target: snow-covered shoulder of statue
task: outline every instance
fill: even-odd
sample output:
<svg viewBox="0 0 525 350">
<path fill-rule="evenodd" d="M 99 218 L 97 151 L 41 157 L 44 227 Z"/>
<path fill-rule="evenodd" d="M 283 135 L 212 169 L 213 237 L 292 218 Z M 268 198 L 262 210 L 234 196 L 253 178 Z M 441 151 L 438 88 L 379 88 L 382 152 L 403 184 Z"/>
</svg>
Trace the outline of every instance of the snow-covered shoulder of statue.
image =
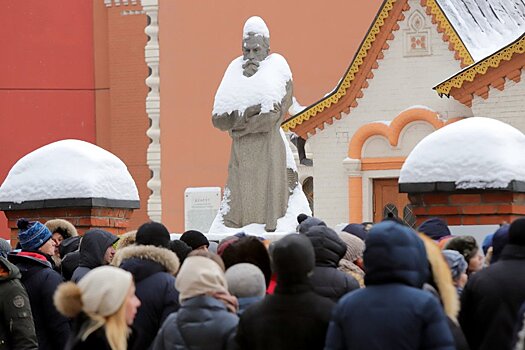
<svg viewBox="0 0 525 350">
<path fill-rule="evenodd" d="M 244 60 L 242 56 L 235 59 L 231 62 L 226 71 L 216 94 L 214 103 L 213 112 L 214 115 L 220 115 L 226 113 L 231 113 L 236 110 L 242 114 L 248 107 L 260 104 L 262 113 L 266 113 L 273 109 L 274 103 L 280 103 L 286 92 L 286 83 L 292 79 L 292 73 L 285 58 L 279 54 L 273 53 L 260 63 L 258 70 L 253 76 L 249 77 L 244 76 L 242 67 Z"/>
</svg>

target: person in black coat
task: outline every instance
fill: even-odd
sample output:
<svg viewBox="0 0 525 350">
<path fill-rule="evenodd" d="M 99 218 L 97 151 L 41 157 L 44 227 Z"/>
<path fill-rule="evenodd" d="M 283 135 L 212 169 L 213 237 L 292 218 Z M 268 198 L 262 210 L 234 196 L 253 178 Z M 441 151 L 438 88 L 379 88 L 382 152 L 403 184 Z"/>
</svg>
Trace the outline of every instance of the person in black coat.
<svg viewBox="0 0 525 350">
<path fill-rule="evenodd" d="M 0 350 L 16 349 L 23 350 L 34 350 L 38 349 L 37 338 L 28 295 L 24 287 L 20 281 L 21 275 L 19 269 L 2 256 L 0 256 Z"/>
<path fill-rule="evenodd" d="M 141 304 L 132 326 L 135 334 L 128 344 L 128 349 L 148 349 L 161 326 L 169 314 L 179 309 L 179 294 L 175 287 L 175 276 L 179 269 L 179 261 L 176 254 L 166 248 L 170 241 L 170 234 L 163 224 L 152 222 L 141 225 L 137 232 L 135 244 L 117 251 L 112 264 L 132 273 L 136 286 L 136 294 Z"/>
<path fill-rule="evenodd" d="M 424 245 L 412 229 L 391 221 L 384 221 L 371 229 L 365 240 L 364 262 L 366 271 L 365 280 L 366 288 L 347 294 L 338 303 L 334 311 L 326 339 L 326 350 L 359 350 L 400 349 L 409 350 L 428 349 L 455 350 L 454 341 L 444 313 L 436 298 L 426 291 L 421 290 L 423 284 L 428 278 L 428 263 Z"/>
<path fill-rule="evenodd" d="M 45 226 L 37 221 L 31 222 L 21 218 L 17 223 L 19 230 L 18 239 L 23 251 L 8 254 L 8 260 L 17 266 L 22 275 L 22 282 L 27 291 L 30 303 L 40 350 L 48 349 L 52 350 L 63 349 L 70 334 L 70 327 L 67 319 L 58 312 L 53 303 L 53 295 L 59 284 L 63 282 L 62 276 L 52 268 L 52 254 L 54 254 L 55 244 L 51 238 L 52 234 Z"/>
<path fill-rule="evenodd" d="M 273 295 L 266 295 L 263 300 L 252 305 L 241 315 L 236 336 L 236 341 L 240 349 L 253 350 L 270 349 L 274 350 L 287 349 L 319 349 L 323 348 L 329 320 L 334 303 L 329 299 L 316 294 L 312 289 L 308 277 L 315 267 L 315 254 L 311 242 L 304 235 L 290 234 L 275 242 L 271 250 L 272 261 L 274 270 L 277 274 L 277 285 Z"/>
<path fill-rule="evenodd" d="M 504 350 L 511 349 L 513 329 L 518 316 L 518 311 L 521 305 L 525 300 L 525 218 L 516 219 L 510 226 L 508 241 L 498 261 L 470 277 L 461 296 L 461 309 L 459 319 L 462 328 L 472 350 L 499 349 Z"/>
<path fill-rule="evenodd" d="M 73 273 L 71 279 L 73 282 L 77 282 L 88 272 L 96 267 L 110 264 L 115 253 L 113 246 L 118 240 L 118 237 L 106 231 L 98 229 L 93 229 L 86 232 L 81 240 L 79 252 L 79 264 Z"/>
<path fill-rule="evenodd" d="M 328 297 L 336 302 L 347 293 L 360 288 L 359 283 L 354 277 L 342 271 L 338 270 L 340 260 L 344 257 L 347 247 L 343 240 L 341 240 L 335 231 L 325 226 L 320 225 L 311 227 L 305 234 L 311 241 L 315 252 L 315 269 L 310 277 L 310 281 L 315 292 L 322 296 Z"/>
</svg>

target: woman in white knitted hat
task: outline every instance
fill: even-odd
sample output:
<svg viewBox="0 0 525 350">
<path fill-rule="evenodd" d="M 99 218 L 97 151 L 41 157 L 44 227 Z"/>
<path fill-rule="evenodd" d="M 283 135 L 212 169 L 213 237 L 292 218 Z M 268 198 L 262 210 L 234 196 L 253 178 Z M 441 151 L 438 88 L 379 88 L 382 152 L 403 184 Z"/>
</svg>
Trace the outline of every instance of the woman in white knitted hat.
<svg viewBox="0 0 525 350">
<path fill-rule="evenodd" d="M 135 293 L 135 287 L 131 273 L 112 266 L 103 266 L 94 269 L 87 273 L 78 283 L 68 282 L 61 284 L 54 296 L 54 301 L 57 308 L 63 315 L 74 319 L 72 334 L 66 345 L 66 350 L 74 349 L 123 350 L 127 349 L 127 339 L 130 332 L 129 326 L 133 323 L 140 302 Z"/>
</svg>

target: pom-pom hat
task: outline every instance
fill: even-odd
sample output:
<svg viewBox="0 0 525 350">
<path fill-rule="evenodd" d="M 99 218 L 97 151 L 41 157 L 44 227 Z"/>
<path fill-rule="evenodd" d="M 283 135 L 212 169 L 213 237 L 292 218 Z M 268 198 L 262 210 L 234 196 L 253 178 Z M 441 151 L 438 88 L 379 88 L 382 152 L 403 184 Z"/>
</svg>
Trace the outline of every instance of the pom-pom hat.
<svg viewBox="0 0 525 350">
<path fill-rule="evenodd" d="M 26 219 L 22 218 L 17 221 L 17 227 L 19 228 L 18 239 L 23 250 L 36 250 L 45 244 L 48 240 L 52 238 L 52 235 L 48 228 L 43 224 L 37 221 L 31 221 L 31 222 Z"/>
</svg>

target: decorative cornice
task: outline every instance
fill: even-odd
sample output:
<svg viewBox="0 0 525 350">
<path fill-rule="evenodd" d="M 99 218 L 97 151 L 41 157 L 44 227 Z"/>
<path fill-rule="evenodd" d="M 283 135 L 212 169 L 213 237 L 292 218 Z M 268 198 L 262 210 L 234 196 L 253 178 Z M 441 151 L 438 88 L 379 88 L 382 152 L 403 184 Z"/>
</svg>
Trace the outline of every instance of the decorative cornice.
<svg viewBox="0 0 525 350">
<path fill-rule="evenodd" d="M 426 8 L 427 14 L 432 16 L 432 21 L 437 24 L 438 30 L 439 32 L 443 32 L 443 39 L 450 43 L 450 48 L 456 52 L 456 58 L 460 59 L 462 63 L 465 67 L 474 63 L 474 60 L 465 45 L 439 5 L 436 0 L 421 0 L 421 5 Z"/>
<path fill-rule="evenodd" d="M 465 82 L 472 82 L 477 76 L 486 74 L 489 68 L 498 68 L 503 61 L 510 61 L 515 54 L 523 54 L 525 51 L 525 34 L 524 34 L 514 42 L 482 60 L 461 71 L 452 77 L 440 83 L 433 88 L 441 96 L 445 95 L 448 96 L 453 88 L 461 88 Z"/>
<path fill-rule="evenodd" d="M 397 0 L 385 0 L 374 22 L 368 32 L 352 62 L 336 89 L 330 94 L 318 102 L 308 107 L 303 111 L 287 120 L 282 124 L 282 128 L 287 131 L 296 127 L 324 110 L 337 103 L 347 92 L 356 76 L 375 40 L 394 6 Z"/>
<path fill-rule="evenodd" d="M 123 6 L 132 5 L 140 5 L 140 1 L 138 0 L 104 0 L 105 6 L 107 7 L 118 6 L 116 7 L 123 5 Z"/>
<path fill-rule="evenodd" d="M 160 129 L 160 85 L 159 66 L 160 56 L 158 34 L 159 30 L 158 19 L 158 15 L 159 7 L 158 0 L 142 0 L 143 9 L 149 19 L 145 32 L 149 39 L 145 48 L 145 61 L 151 73 L 144 81 L 150 90 L 146 98 L 146 112 L 151 122 L 150 128 L 146 132 L 151 141 L 147 151 L 147 164 L 153 175 L 146 185 L 152 192 L 148 199 L 147 213 L 150 219 L 154 221 L 161 222 L 162 207 L 161 202 L 161 158 Z"/>
</svg>

